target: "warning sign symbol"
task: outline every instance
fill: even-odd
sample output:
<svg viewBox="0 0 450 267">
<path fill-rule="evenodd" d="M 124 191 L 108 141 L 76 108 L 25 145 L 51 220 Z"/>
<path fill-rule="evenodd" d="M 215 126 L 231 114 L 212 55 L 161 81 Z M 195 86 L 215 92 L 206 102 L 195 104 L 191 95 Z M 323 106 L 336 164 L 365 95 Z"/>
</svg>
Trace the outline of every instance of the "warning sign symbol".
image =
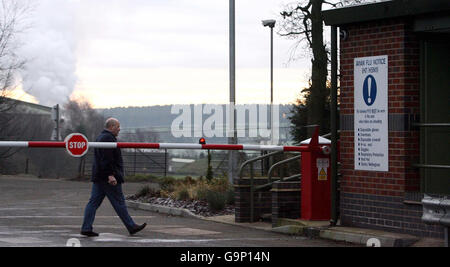
<svg viewBox="0 0 450 267">
<path fill-rule="evenodd" d="M 319 181 L 326 181 L 327 179 L 327 170 L 329 167 L 329 159 L 327 158 L 317 158 L 317 162 L 318 178 Z"/>
<path fill-rule="evenodd" d="M 327 172 L 325 168 L 321 168 L 319 172 L 318 179 L 319 180 L 327 180 Z"/>
</svg>

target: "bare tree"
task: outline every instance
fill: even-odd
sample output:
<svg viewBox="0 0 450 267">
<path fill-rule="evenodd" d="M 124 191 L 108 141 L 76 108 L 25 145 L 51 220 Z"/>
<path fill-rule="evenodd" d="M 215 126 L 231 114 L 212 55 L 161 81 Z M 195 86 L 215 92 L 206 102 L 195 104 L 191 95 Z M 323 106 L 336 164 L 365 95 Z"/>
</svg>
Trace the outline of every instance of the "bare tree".
<svg viewBox="0 0 450 267">
<path fill-rule="evenodd" d="M 63 107 L 63 112 L 62 112 L 64 119 L 63 133 L 67 136 L 68 135 L 75 132 L 84 134 L 89 140 L 95 140 L 96 137 L 103 128 L 104 124 L 104 117 L 94 109 L 93 109 L 91 104 L 86 100 L 83 99 L 78 101 L 74 100 L 69 100 Z"/>
<path fill-rule="evenodd" d="M 9 0 L 1 0 L 0 3 L 0 126 L 0 139 L 8 139 L 12 140 L 20 138 L 19 133 L 24 133 L 24 124 L 20 122 L 15 111 L 17 102 L 7 98 L 10 94 L 11 90 L 15 89 L 18 83 L 16 77 L 17 72 L 24 67 L 26 60 L 19 57 L 17 53 L 20 46 L 20 42 L 18 37 L 26 28 L 25 22 L 31 11 L 30 7 L 25 1 Z M 0 149 L 0 158 L 8 157 L 15 153 L 18 149 Z"/>
<path fill-rule="evenodd" d="M 158 132 L 157 132 L 152 129 L 145 130 L 141 129 L 136 129 L 135 134 L 136 141 L 141 142 L 143 142 L 156 143 L 160 141 Z"/>
<path fill-rule="evenodd" d="M 89 140 L 94 141 L 99 133 L 103 128 L 105 119 L 99 112 L 95 110 L 89 102 L 85 99 L 80 99 L 78 100 L 70 100 L 63 105 L 63 109 L 62 113 L 64 120 L 62 131 L 63 135 L 66 136 L 72 133 L 81 133 L 85 135 Z M 86 160 L 86 155 L 78 160 L 77 174 L 80 179 L 83 172 L 82 169 L 84 165 Z"/>
<path fill-rule="evenodd" d="M 37 114 L 27 111 L 26 105 L 9 97 L 13 96 L 11 92 L 19 86 L 20 82 L 18 74 L 26 65 L 28 59 L 20 57 L 18 52 L 22 44 L 20 40 L 21 35 L 30 27 L 28 20 L 31 16 L 33 8 L 30 0 L 0 0 L 0 140 L 49 140 L 51 136 L 51 132 L 53 124 L 49 114 Z M 48 177 L 50 173 L 55 173 L 58 178 L 61 174 L 68 173 L 69 165 L 76 167 L 72 168 L 76 170 L 77 164 L 61 150 L 44 148 L 42 149 L 34 149 L 0 148 L 0 172 L 11 173 L 25 172 Z M 91 118 L 95 116 L 86 115 Z M 89 109 L 87 113 L 92 112 Z M 91 123 L 95 122 L 94 118 Z M 41 156 L 45 153 L 45 157 Z"/>
<path fill-rule="evenodd" d="M 27 27 L 26 20 L 31 11 L 31 7 L 25 1 L 9 0 L 1 0 L 0 5 L 0 97 L 6 97 L 11 89 L 14 89 L 17 85 L 16 73 L 24 67 L 26 60 L 21 58 L 17 53 L 21 43 L 18 37 Z"/>
<path fill-rule="evenodd" d="M 296 2 L 286 6 L 284 11 L 280 13 L 282 19 L 278 34 L 285 37 L 297 40 L 296 46 L 293 50 L 294 55 L 291 58 L 295 57 L 296 50 L 300 45 L 305 44 L 312 56 L 312 65 L 310 83 L 310 87 L 303 90 L 309 98 L 307 109 L 307 114 L 306 123 L 309 125 L 322 125 L 326 119 L 326 104 L 329 93 L 329 89 L 327 89 L 328 63 L 328 54 L 326 45 L 323 34 L 324 23 L 322 15 L 323 6 L 326 5 L 333 7 L 341 7 L 345 5 L 357 4 L 365 1 L 363 0 L 345 0 L 337 2 L 331 2 L 324 0 L 304 0 L 306 1 Z"/>
</svg>

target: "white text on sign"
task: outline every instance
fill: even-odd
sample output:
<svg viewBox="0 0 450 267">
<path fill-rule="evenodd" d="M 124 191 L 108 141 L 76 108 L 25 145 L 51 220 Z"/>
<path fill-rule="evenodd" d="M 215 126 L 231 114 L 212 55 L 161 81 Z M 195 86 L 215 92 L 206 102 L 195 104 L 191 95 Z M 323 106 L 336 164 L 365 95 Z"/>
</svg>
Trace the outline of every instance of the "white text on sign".
<svg viewBox="0 0 450 267">
<path fill-rule="evenodd" d="M 86 145 L 86 143 L 84 142 L 69 142 L 69 148 L 72 149 L 83 149 Z"/>
</svg>

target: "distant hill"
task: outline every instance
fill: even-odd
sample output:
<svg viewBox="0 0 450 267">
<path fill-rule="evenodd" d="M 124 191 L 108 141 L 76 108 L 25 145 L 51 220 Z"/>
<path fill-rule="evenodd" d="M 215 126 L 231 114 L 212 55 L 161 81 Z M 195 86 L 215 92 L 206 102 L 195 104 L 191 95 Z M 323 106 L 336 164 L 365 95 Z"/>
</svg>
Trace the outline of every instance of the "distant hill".
<svg viewBox="0 0 450 267">
<path fill-rule="evenodd" d="M 165 105 L 163 106 L 132 107 L 123 107 L 104 109 L 98 109 L 98 111 L 106 117 L 114 117 L 118 119 L 121 123 L 121 128 L 138 128 L 161 127 L 170 127 L 172 122 L 178 115 L 171 115 L 171 105 Z"/>
<path fill-rule="evenodd" d="M 121 123 L 121 127 L 124 132 L 131 132 L 137 129 L 150 129 L 159 133 L 159 138 L 161 142 L 194 142 L 199 138 L 174 138 L 170 131 L 171 125 L 176 118 L 180 116 L 181 112 L 177 114 L 171 114 L 172 105 L 160 105 L 156 106 L 136 107 L 123 107 L 104 109 L 98 109 L 98 111 L 106 117 L 116 117 Z M 291 105 L 279 105 L 280 138 L 290 140 L 288 132 L 289 132 L 290 122 L 288 118 L 290 114 Z M 194 122 L 194 108 L 199 108 L 201 105 L 190 105 L 191 117 L 192 125 Z M 214 143 L 225 143 L 227 142 L 226 138 L 214 138 Z M 226 106 L 222 104 L 223 116 L 223 122 L 226 123 Z M 247 112 L 245 126 L 240 125 L 237 126 L 238 129 L 245 127 L 248 129 L 248 110 Z M 202 114 L 202 125 L 211 115 Z M 243 108 L 243 105 L 237 105 L 237 109 Z"/>
</svg>

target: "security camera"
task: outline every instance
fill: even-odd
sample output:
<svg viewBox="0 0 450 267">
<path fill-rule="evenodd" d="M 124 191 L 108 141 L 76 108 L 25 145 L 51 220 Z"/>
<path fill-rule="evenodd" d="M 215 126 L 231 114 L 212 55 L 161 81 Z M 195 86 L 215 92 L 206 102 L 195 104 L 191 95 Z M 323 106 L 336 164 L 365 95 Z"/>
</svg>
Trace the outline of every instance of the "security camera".
<svg viewBox="0 0 450 267">
<path fill-rule="evenodd" d="M 264 27 L 268 27 L 273 28 L 275 26 L 276 20 L 263 20 L 262 23 Z"/>
</svg>

